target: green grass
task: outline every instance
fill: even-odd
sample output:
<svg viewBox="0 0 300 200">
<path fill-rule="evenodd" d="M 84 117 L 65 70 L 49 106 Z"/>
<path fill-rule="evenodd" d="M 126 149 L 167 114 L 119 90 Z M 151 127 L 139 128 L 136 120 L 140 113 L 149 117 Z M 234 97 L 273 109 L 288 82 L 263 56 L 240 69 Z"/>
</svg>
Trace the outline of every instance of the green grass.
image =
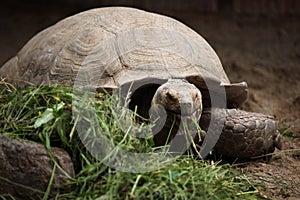
<svg viewBox="0 0 300 200">
<path fill-rule="evenodd" d="M 279 126 L 279 130 L 282 135 L 286 137 L 291 139 L 295 139 L 300 140 L 300 136 L 294 135 L 294 133 L 290 131 L 291 127 L 284 124 L 282 124 Z"/>
<path fill-rule="evenodd" d="M 222 165 L 209 161 L 198 160 L 188 155 L 174 158 L 173 162 L 162 168 L 144 173 L 135 173 L 123 172 L 110 168 L 90 155 L 78 136 L 76 129 L 78 118 L 72 118 L 72 98 L 78 98 L 73 93 L 73 88 L 55 85 L 49 86 L 28 86 L 18 90 L 8 83 L 0 82 L 0 133 L 25 140 L 31 140 L 44 143 L 49 149 L 49 145 L 64 148 L 71 156 L 75 167 L 76 177 L 70 181 L 74 186 L 74 190 L 70 192 L 60 192 L 54 197 L 58 199 L 163 199 L 253 199 L 260 198 L 259 192 L 246 176 L 238 173 L 228 165 Z M 122 116 L 116 117 L 116 107 L 118 107 L 118 100 L 107 94 L 100 93 L 94 98 L 88 99 L 89 104 L 93 105 L 93 111 L 96 115 L 97 121 L 104 135 L 118 148 L 133 152 L 142 153 L 154 152 L 155 148 L 152 137 L 137 138 L 120 128 L 125 125 L 128 129 L 138 131 L 150 131 L 151 127 L 146 124 L 138 124 L 136 114 L 132 112 L 127 112 Z M 80 116 L 87 123 L 95 123 L 89 121 L 89 114 Z M 86 137 L 96 133 L 91 129 L 86 131 Z M 10 195 L 4 196 L 0 195 L 0 199 L 11 199 Z"/>
</svg>

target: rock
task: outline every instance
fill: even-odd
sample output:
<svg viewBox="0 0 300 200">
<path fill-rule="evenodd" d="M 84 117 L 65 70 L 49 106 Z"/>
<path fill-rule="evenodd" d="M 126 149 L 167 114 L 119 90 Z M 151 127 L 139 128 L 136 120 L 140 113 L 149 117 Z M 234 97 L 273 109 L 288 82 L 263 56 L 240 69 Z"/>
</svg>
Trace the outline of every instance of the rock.
<svg viewBox="0 0 300 200">
<path fill-rule="evenodd" d="M 41 144 L 29 141 L 22 141 L 0 134 L 0 194 L 10 194 L 16 199 L 41 199 L 46 191 L 52 172 L 54 168 L 54 164 L 51 160 L 45 147 Z M 65 173 L 67 173 L 71 178 L 75 176 L 73 165 L 70 157 L 67 152 L 60 148 L 52 147 L 51 151 L 58 164 L 66 172 L 62 172 L 57 166 L 56 168 L 53 182 L 51 187 L 50 196 L 55 195 L 60 190 L 70 190 L 71 188 L 70 181 Z"/>
</svg>

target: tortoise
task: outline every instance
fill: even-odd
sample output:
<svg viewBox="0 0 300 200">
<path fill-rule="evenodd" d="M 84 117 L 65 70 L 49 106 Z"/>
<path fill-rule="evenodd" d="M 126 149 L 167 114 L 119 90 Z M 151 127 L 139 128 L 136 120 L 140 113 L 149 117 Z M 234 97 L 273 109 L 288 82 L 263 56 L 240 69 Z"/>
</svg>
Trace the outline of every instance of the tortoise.
<svg viewBox="0 0 300 200">
<path fill-rule="evenodd" d="M 97 88 L 122 88 L 121 96 L 128 95 L 130 100 L 128 107 L 133 110 L 137 106 L 137 112 L 143 116 L 150 118 L 159 112 L 154 108 L 163 107 L 167 114 L 167 118 L 174 117 L 179 120 L 194 118 L 200 125 L 205 145 L 205 138 L 216 138 L 215 151 L 225 156 L 236 158 L 249 158 L 273 152 L 276 147 L 281 149 L 280 135 L 277 129 L 276 122 L 272 116 L 244 111 L 238 109 L 247 98 L 248 90 L 245 82 L 231 84 L 218 57 L 212 48 L 199 34 L 180 22 L 169 17 L 133 8 L 123 7 L 107 7 L 88 10 L 62 20 L 37 34 L 12 58 L 0 68 L 0 77 L 12 82 L 22 85 L 29 83 L 40 84 L 87 85 Z M 167 137 L 166 128 L 170 128 L 169 123 L 165 123 L 164 127 L 154 138 L 156 145 L 164 145 Z M 221 135 L 218 140 L 218 130 Z M 152 111 L 149 115 L 148 110 Z"/>
</svg>

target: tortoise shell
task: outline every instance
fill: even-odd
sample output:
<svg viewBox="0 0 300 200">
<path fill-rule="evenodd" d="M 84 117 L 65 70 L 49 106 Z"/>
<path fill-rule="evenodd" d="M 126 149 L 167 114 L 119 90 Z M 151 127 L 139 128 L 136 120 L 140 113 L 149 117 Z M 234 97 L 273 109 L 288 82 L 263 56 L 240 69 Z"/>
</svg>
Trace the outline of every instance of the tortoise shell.
<svg viewBox="0 0 300 200">
<path fill-rule="evenodd" d="M 171 78 L 183 78 L 197 86 L 203 94 L 203 99 L 205 106 L 209 107 L 209 92 L 216 91 L 220 88 L 225 88 L 227 100 L 227 107 L 238 107 L 247 97 L 247 86 L 246 82 L 231 84 L 216 53 L 202 37 L 190 28 L 172 18 L 132 8 L 118 7 L 108 7 L 89 10 L 64 19 L 37 34 L 12 58 L 0 68 L 0 77 L 4 77 L 11 82 L 17 82 L 21 85 L 25 83 L 42 84 L 48 84 L 57 83 L 67 85 L 72 85 L 76 83 L 80 85 L 91 85 L 109 88 L 115 88 L 134 83 L 138 87 L 151 84 L 161 84 Z"/>
</svg>

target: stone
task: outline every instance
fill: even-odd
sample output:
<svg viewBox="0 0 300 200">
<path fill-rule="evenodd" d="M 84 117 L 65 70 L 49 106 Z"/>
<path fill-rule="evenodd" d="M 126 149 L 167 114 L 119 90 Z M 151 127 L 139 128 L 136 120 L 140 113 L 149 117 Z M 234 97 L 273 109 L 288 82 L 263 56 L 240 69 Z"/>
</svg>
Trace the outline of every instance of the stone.
<svg viewBox="0 0 300 200">
<path fill-rule="evenodd" d="M 9 194 L 16 199 L 41 199 L 46 191 L 51 176 L 54 168 L 54 164 L 49 155 L 44 145 L 30 141 L 23 141 L 16 139 L 14 139 L 8 136 L 0 134 L 0 194 Z M 54 174 L 54 178 L 50 193 L 50 197 L 55 195 L 60 190 L 68 191 L 72 189 L 70 183 L 68 176 L 73 178 L 75 175 L 73 164 L 70 157 L 66 151 L 52 146 L 51 151 L 56 161 L 65 172 L 61 171 L 57 166 Z"/>
</svg>

